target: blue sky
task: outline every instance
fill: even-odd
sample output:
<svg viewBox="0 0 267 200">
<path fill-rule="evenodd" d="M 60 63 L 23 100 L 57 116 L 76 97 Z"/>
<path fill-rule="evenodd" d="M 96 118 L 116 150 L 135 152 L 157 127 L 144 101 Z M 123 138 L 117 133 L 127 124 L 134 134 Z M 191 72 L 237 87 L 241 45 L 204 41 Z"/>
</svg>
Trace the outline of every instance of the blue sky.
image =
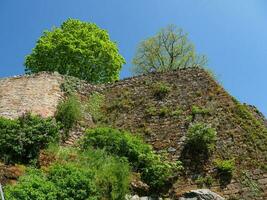
<svg viewBox="0 0 267 200">
<path fill-rule="evenodd" d="M 58 26 L 69 17 L 96 23 L 101 27 L 108 30 L 112 39 L 117 42 L 121 53 L 126 59 L 127 63 L 121 73 L 121 78 L 131 76 L 130 69 L 132 59 L 138 43 L 148 37 L 153 35 L 161 28 L 169 24 L 174 24 L 188 32 L 190 40 L 194 43 L 198 52 L 207 55 L 210 68 L 217 74 L 220 81 L 227 90 L 240 101 L 255 105 L 267 116 L 267 94 L 266 90 L 267 82 L 267 0 L 126 0 L 21 0 L 0 0 L 0 20 L 1 24 L 0 33 L 0 78 L 24 73 L 23 63 L 25 55 L 29 54 L 34 46 L 36 41 L 45 29 L 49 29 L 53 26 Z"/>
</svg>

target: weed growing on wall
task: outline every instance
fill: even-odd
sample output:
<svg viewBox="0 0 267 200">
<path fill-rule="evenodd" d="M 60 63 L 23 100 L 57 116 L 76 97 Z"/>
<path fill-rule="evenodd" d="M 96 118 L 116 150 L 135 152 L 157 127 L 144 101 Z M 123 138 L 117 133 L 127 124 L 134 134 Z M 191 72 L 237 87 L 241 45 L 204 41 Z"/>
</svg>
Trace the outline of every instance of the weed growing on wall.
<svg viewBox="0 0 267 200">
<path fill-rule="evenodd" d="M 89 97 L 87 103 L 86 111 L 90 113 L 95 123 L 96 123 L 102 120 L 104 116 L 104 114 L 102 110 L 102 106 L 103 106 L 105 101 L 105 97 L 104 95 L 97 92 L 93 92 Z"/>
<path fill-rule="evenodd" d="M 60 103 L 59 103 L 55 117 L 57 121 L 61 122 L 65 131 L 65 135 L 63 139 L 67 137 L 68 136 L 68 132 L 81 118 L 82 117 L 81 104 L 77 97 L 75 96 L 69 96 L 68 98 Z"/>
<path fill-rule="evenodd" d="M 193 124 L 189 127 L 188 132 L 186 136 L 186 144 L 190 149 L 192 151 L 198 154 L 201 153 L 211 153 L 214 149 L 215 147 L 217 134 L 215 129 L 211 128 L 209 125 L 202 123 L 195 123 L 197 124 Z"/>
<path fill-rule="evenodd" d="M 154 84 L 152 89 L 153 93 L 153 94 L 156 98 L 160 100 L 167 96 L 167 94 L 171 91 L 171 87 L 167 84 L 162 82 L 157 82 L 159 83 Z"/>
</svg>

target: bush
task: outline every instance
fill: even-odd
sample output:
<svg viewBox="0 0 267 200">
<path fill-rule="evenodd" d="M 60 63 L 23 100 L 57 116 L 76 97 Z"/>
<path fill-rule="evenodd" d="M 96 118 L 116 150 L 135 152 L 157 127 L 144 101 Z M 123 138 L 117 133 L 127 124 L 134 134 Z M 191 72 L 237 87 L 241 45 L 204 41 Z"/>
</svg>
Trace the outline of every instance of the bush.
<svg viewBox="0 0 267 200">
<path fill-rule="evenodd" d="M 99 159 L 97 171 L 95 179 L 97 180 L 97 187 L 102 189 L 98 191 L 101 191 L 100 195 L 101 197 L 105 197 L 105 199 L 113 199 L 120 200 L 125 198 L 125 195 L 130 191 L 128 191 L 130 183 L 130 169 L 129 164 L 127 160 L 115 157 L 107 156 L 101 156 L 107 154 L 105 153 L 107 152 L 99 151 L 99 155 L 102 159 Z M 90 153 L 85 153 L 90 157 Z"/>
<path fill-rule="evenodd" d="M 196 183 L 200 188 L 201 186 L 201 188 L 205 186 L 209 188 L 211 187 L 214 181 L 214 179 L 210 176 L 203 177 L 201 176 L 197 178 Z"/>
<path fill-rule="evenodd" d="M 166 117 L 170 115 L 173 116 L 178 113 L 174 113 L 174 115 L 172 115 L 171 111 L 167 106 L 163 106 L 159 108 L 158 108 L 154 106 L 150 106 L 152 107 L 148 107 L 145 111 L 146 115 L 149 117 L 158 116 L 164 118 L 162 117 Z"/>
<path fill-rule="evenodd" d="M 129 182 L 129 166 L 126 161 L 115 157 L 109 156 L 103 151 L 97 150 L 98 151 L 88 150 L 81 153 L 74 149 L 68 148 L 61 148 L 57 150 L 54 148 L 52 153 L 56 153 L 57 161 L 45 171 L 37 170 L 34 174 L 28 173 L 20 178 L 18 182 L 15 186 L 9 186 L 5 188 L 5 192 L 7 195 L 7 199 L 16 200 L 36 199 L 47 200 L 64 199 L 87 200 L 107 199 L 116 200 L 122 200 L 128 192 Z"/>
<path fill-rule="evenodd" d="M 215 164 L 217 171 L 218 169 L 219 174 L 224 175 L 232 175 L 233 172 L 235 168 L 234 160 L 233 159 L 227 160 L 223 160 L 217 159 L 216 161 L 215 159 Z"/>
<path fill-rule="evenodd" d="M 65 130 L 69 130 L 70 129 L 81 119 L 82 115 L 81 109 L 81 105 L 78 99 L 74 96 L 70 96 L 64 101 L 59 104 L 57 110 L 56 116 L 55 116 L 57 121 L 61 122 L 64 127 Z"/>
<path fill-rule="evenodd" d="M 116 98 L 112 101 L 111 102 L 107 102 L 106 109 L 107 112 L 110 113 L 114 111 L 119 112 L 127 112 L 132 109 L 134 105 L 134 101 L 132 100 L 131 93 L 129 91 L 125 90 L 121 90 L 122 91 L 118 91 L 120 92 L 116 94 Z"/>
<path fill-rule="evenodd" d="M 183 112 L 180 108 L 176 108 L 175 110 L 171 112 L 171 116 L 175 117 L 179 117 Z"/>
<path fill-rule="evenodd" d="M 153 85 L 153 93 L 155 97 L 159 99 L 163 99 L 171 90 L 170 85 L 169 87 L 166 83 L 160 82 Z"/>
<path fill-rule="evenodd" d="M 86 199 L 91 196 L 97 196 L 97 188 L 94 179 L 94 171 L 84 168 L 79 168 L 74 165 L 75 164 L 69 163 L 65 163 L 67 164 L 56 164 L 52 166 L 49 170 L 48 175 L 48 180 L 52 182 L 59 189 L 60 189 L 58 193 L 58 199 L 70 199 L 81 200 Z"/>
<path fill-rule="evenodd" d="M 170 112 L 169 108 L 165 106 L 164 106 L 160 108 L 159 112 L 159 116 L 162 117 L 166 117 Z"/>
<path fill-rule="evenodd" d="M 79 178 L 65 176 L 59 177 L 62 174 L 60 168 L 66 164 L 63 163 L 68 163 L 67 168 L 71 168 L 73 172 L 78 171 L 77 173 L 83 173 L 84 178 L 80 179 L 84 182 L 83 184 L 89 186 L 85 188 L 89 191 L 90 189 L 91 191 L 90 197 L 96 196 L 96 199 L 111 199 L 118 200 L 123 199 L 128 192 L 129 182 L 130 169 L 128 164 L 125 160 L 108 155 L 105 151 L 101 150 L 94 150 L 88 149 L 83 152 L 78 152 L 77 150 L 69 148 L 64 148 L 60 150 L 57 156 L 58 160 L 58 164 L 52 167 L 52 172 L 54 172 L 56 166 L 56 171 L 60 170 L 59 171 L 59 175 L 56 177 L 50 173 L 49 177 L 54 180 L 53 182 L 57 183 L 57 185 L 62 185 L 63 191 L 66 184 L 72 184 L 71 188 L 76 188 L 76 190 L 79 190 Z M 57 182 L 57 179 L 63 179 L 64 182 Z M 70 191 L 66 191 L 69 195 L 74 195 Z M 72 197 L 76 200 L 78 198 Z M 62 177 L 66 177 L 66 179 Z"/>
<path fill-rule="evenodd" d="M 145 112 L 148 117 L 157 116 L 158 114 L 157 108 L 153 106 L 150 107 L 145 110 Z"/>
<path fill-rule="evenodd" d="M 87 105 L 87 110 L 91 115 L 94 121 L 97 122 L 103 118 L 104 117 L 103 113 L 101 109 L 103 105 L 105 100 L 105 96 L 102 94 L 95 92 L 90 95 Z"/>
<path fill-rule="evenodd" d="M 4 190 L 6 198 L 6 199 L 11 200 L 28 200 L 32 199 L 45 200 L 53 200 L 57 199 L 58 191 L 58 190 L 52 182 L 48 181 L 45 175 L 39 170 L 33 170 L 33 169 L 28 171 L 26 175 L 20 177 L 18 182 L 19 183 L 14 186 L 10 185 L 5 188 Z"/>
<path fill-rule="evenodd" d="M 81 82 L 81 79 L 71 76 L 66 76 L 64 77 L 64 81 L 60 86 L 61 90 L 67 95 L 69 96 L 74 94 L 78 92 L 82 86 L 83 82 L 82 80 Z"/>
<path fill-rule="evenodd" d="M 146 144 L 140 139 L 131 135 L 130 133 L 109 128 L 95 128 L 87 131 L 85 136 L 82 141 L 81 144 L 82 149 L 86 149 L 91 147 L 103 149 L 107 152 L 120 157 L 125 157 L 129 161 L 132 166 L 134 170 L 141 173 L 141 178 L 147 183 L 149 183 L 152 189 L 159 188 L 164 185 L 167 181 L 176 171 L 181 169 L 181 163 L 175 163 L 168 162 L 163 160 L 160 156 L 153 153 L 151 145 Z"/>
<path fill-rule="evenodd" d="M 193 115 L 200 114 L 209 114 L 210 112 L 211 111 L 205 108 L 201 108 L 197 106 L 193 105 L 195 106 L 192 106 L 192 113 Z"/>
<path fill-rule="evenodd" d="M 235 168 L 234 160 L 233 159 L 229 160 L 222 160 L 219 159 L 215 160 L 215 166 L 217 170 L 217 177 L 219 178 L 219 182 L 221 186 L 222 187 L 226 187 L 231 181 L 233 174 L 233 172 Z"/>
<path fill-rule="evenodd" d="M 212 128 L 208 125 L 201 123 L 197 123 L 192 125 L 191 125 L 188 130 L 188 132 L 186 136 L 186 144 L 191 151 L 195 153 L 209 153 L 214 149 L 216 141 L 216 130 Z"/>
<path fill-rule="evenodd" d="M 0 153 L 2 161 L 9 163 L 12 162 L 16 162 L 27 163 L 32 160 L 38 157 L 41 148 L 45 148 L 48 144 L 48 143 L 57 141 L 59 137 L 59 128 L 58 124 L 54 122 L 51 118 L 45 119 L 38 116 L 34 116 L 28 113 L 15 120 L 0 118 Z"/>
</svg>

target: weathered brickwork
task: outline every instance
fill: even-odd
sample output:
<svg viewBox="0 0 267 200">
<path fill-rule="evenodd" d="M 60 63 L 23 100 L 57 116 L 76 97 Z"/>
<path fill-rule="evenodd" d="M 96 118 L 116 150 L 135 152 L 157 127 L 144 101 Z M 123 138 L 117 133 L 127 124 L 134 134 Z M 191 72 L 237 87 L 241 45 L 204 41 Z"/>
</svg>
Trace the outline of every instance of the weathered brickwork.
<svg viewBox="0 0 267 200">
<path fill-rule="evenodd" d="M 35 75 L 23 76 L 1 79 L 0 82 L 0 116 L 14 119 L 26 112 L 31 112 L 40 115 L 44 117 L 53 116 L 54 113 L 59 100 L 62 98 L 63 93 L 61 92 L 60 85 L 64 79 L 61 76 L 44 73 L 40 73 Z"/>
</svg>

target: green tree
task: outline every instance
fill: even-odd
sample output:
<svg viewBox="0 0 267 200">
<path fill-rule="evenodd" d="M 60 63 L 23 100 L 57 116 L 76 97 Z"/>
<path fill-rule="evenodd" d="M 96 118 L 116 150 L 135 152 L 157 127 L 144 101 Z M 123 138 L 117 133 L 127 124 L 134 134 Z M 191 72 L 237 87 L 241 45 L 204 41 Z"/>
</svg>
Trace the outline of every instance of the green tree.
<svg viewBox="0 0 267 200">
<path fill-rule="evenodd" d="M 34 73 L 42 71 L 56 71 L 62 74 L 74 76 L 92 83 L 97 83 L 110 82 L 118 80 L 120 71 L 125 61 L 123 57 L 119 53 L 116 43 L 112 42 L 109 37 L 107 31 L 100 29 L 96 24 L 84 22 L 74 19 L 67 19 L 59 28 L 55 27 L 50 31 L 45 31 L 38 41 L 35 47 L 30 55 L 26 56 L 25 64 L 26 68 L 26 73 Z"/>
<path fill-rule="evenodd" d="M 145 74 L 154 71 L 167 71 L 176 69 L 192 67 L 205 66 L 207 62 L 206 56 L 196 54 L 194 46 L 188 39 L 186 34 L 180 29 L 173 25 L 170 25 L 165 28 L 161 29 L 156 35 L 147 39 L 140 44 L 137 50 L 137 52 L 133 60 L 133 72 L 136 74 Z"/>
</svg>

